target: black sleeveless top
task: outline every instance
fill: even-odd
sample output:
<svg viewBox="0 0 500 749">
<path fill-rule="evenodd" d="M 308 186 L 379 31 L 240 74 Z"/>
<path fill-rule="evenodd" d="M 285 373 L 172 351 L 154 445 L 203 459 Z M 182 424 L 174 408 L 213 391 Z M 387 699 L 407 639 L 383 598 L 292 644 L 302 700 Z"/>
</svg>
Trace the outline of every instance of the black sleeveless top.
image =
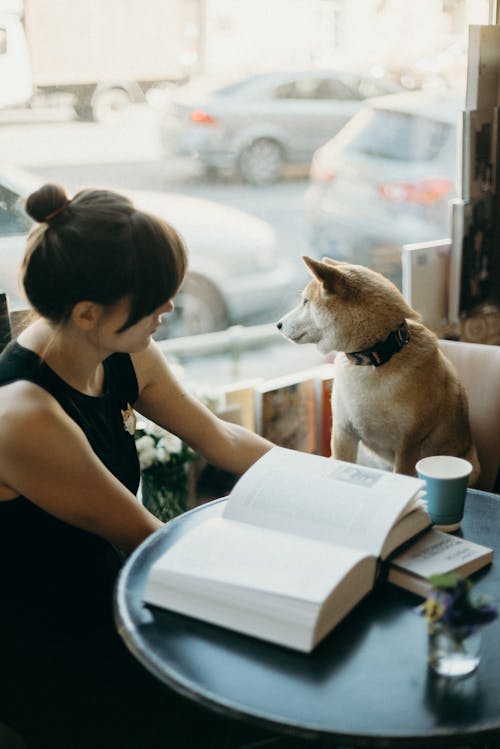
<svg viewBox="0 0 500 749">
<path fill-rule="evenodd" d="M 121 555 L 110 543 L 95 535 L 63 522 L 31 502 L 29 498 L 20 496 L 12 500 L 0 501 L 0 629 L 19 633 L 25 628 L 50 631 L 53 635 L 75 629 L 100 627 L 106 618 L 111 623 L 112 590 L 121 562 Z M 98 397 L 86 395 L 69 386 L 34 353 L 13 340 L 0 356 L 0 386 L 19 380 L 26 380 L 37 384 L 53 396 L 67 413 L 81 428 L 99 459 L 133 494 L 137 492 L 140 475 L 134 437 L 126 432 L 121 411 L 134 404 L 138 396 L 138 384 L 129 354 L 115 353 L 104 361 L 104 393 Z"/>
</svg>

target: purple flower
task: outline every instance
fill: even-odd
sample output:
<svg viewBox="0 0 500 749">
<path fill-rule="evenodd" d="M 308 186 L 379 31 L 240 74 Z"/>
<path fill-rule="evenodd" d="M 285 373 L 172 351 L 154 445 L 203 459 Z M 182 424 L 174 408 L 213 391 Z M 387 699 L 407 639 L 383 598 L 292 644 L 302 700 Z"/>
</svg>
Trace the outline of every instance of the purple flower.
<svg viewBox="0 0 500 749">
<path fill-rule="evenodd" d="M 474 633 L 481 626 L 493 621 L 498 615 L 497 608 L 484 598 L 484 597 L 472 602 L 470 595 L 472 584 L 469 579 L 465 579 L 453 574 L 433 576 L 429 579 L 433 587 L 433 593 L 419 609 L 426 617 L 430 625 L 438 622 L 447 628 L 455 630 L 462 639 Z"/>
</svg>

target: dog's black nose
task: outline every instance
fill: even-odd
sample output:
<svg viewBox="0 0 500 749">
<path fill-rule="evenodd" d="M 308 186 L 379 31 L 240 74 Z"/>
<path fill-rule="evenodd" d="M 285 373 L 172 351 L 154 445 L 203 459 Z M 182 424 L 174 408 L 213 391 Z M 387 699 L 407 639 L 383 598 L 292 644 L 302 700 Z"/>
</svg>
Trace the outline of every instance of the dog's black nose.
<svg viewBox="0 0 500 749">
<path fill-rule="evenodd" d="M 276 324 L 278 329 L 281 330 L 282 328 L 282 322 L 280 321 Z"/>
</svg>

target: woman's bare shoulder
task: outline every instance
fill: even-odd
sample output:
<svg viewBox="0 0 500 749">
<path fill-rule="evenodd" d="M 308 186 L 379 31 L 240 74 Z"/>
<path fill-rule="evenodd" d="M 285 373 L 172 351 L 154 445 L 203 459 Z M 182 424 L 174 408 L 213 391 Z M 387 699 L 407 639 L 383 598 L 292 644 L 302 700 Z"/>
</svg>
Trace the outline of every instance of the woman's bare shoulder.
<svg viewBox="0 0 500 749">
<path fill-rule="evenodd" d="M 20 380 L 0 387 L 0 499 L 9 499 L 19 494 L 19 490 L 14 489 L 8 478 L 12 472 L 8 469 L 18 456 L 22 455 L 25 459 L 35 451 L 45 450 L 53 435 L 61 437 L 66 434 L 63 420 L 65 415 L 58 403 L 41 387 L 28 381 Z M 64 438 L 58 441 L 65 442 Z"/>
<path fill-rule="evenodd" d="M 46 416 L 51 413 L 55 416 L 61 407 L 50 394 L 37 384 L 24 380 L 19 380 L 0 387 L 0 440 L 6 436 L 11 437 L 19 433 L 25 437 L 28 429 L 36 428 L 42 423 L 41 414 Z"/>
<path fill-rule="evenodd" d="M 35 403 L 48 403 L 55 402 L 53 397 L 41 386 L 29 380 L 20 379 L 9 383 L 5 384 L 0 387 L 0 404 L 7 405 L 10 403 L 13 409 L 23 409 L 31 406 Z"/>
</svg>

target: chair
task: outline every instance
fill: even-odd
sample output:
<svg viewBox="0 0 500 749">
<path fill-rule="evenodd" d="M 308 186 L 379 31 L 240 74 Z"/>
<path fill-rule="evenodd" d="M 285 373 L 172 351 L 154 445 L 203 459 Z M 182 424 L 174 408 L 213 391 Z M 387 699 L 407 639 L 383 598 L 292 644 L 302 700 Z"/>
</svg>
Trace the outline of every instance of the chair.
<svg viewBox="0 0 500 749">
<path fill-rule="evenodd" d="M 7 295 L 0 290 L 0 354 L 12 338 L 15 337 L 28 325 L 32 318 L 32 311 L 28 309 L 23 309 L 9 310 Z"/>
<path fill-rule="evenodd" d="M 469 416 L 473 438 L 481 466 L 481 474 L 476 488 L 488 491 L 499 491 L 499 487 L 495 484 L 500 468 L 500 346 L 444 340 L 440 340 L 439 344 L 446 357 L 454 364 L 467 393 L 469 405 Z"/>
<path fill-rule="evenodd" d="M 0 290 L 0 354 L 6 345 L 7 345 L 11 338 L 11 326 L 9 314 L 9 309 L 7 295 Z"/>
</svg>

